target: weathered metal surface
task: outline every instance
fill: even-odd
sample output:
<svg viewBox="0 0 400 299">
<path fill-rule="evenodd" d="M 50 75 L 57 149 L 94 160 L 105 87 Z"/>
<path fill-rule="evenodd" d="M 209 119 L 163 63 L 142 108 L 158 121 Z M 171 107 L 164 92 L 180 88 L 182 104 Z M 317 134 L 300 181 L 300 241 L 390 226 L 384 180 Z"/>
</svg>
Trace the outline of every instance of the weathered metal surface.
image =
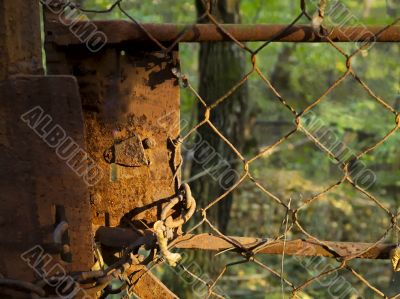
<svg viewBox="0 0 400 299">
<path fill-rule="evenodd" d="M 6 79 L 9 75 L 22 74 L 43 74 L 42 59 L 40 25 L 39 1 L 14 0 L 12 1 L 0 1 L 0 81 Z"/>
<path fill-rule="evenodd" d="M 89 194 L 84 180 L 74 167 L 75 150 L 60 155 L 65 138 L 69 137 L 80 149 L 85 150 L 83 119 L 77 83 L 73 76 L 16 76 L 0 83 L 0 98 L 2 104 L 0 108 L 0 166 L 0 200 L 1 204 L 0 215 L 0 273 L 6 277 L 29 281 L 33 280 L 34 272 L 21 257 L 22 253 L 38 245 L 50 251 L 53 261 L 46 266 L 39 264 L 38 266 L 48 270 L 57 263 L 66 271 L 89 270 L 93 262 Z M 68 244 L 72 254 L 68 257 L 60 255 L 55 240 L 60 240 L 62 244 Z M 58 238 L 54 232 L 56 226 L 63 220 L 68 222 L 67 230 L 63 229 Z M 61 135 L 54 135 L 57 130 Z"/>
<path fill-rule="evenodd" d="M 281 254 L 285 251 L 285 255 L 306 256 L 315 256 L 336 257 L 329 249 L 313 240 L 289 240 L 284 243 L 283 241 L 269 241 L 258 238 L 246 237 L 228 237 L 240 244 L 243 248 L 252 249 L 259 245 L 264 244 L 256 253 L 267 254 Z M 375 245 L 370 243 L 337 242 L 327 241 L 322 241 L 327 245 L 338 253 L 343 257 L 349 256 L 358 252 L 362 252 L 369 248 L 371 248 L 366 252 L 359 257 L 367 259 L 390 259 L 390 251 L 397 246 L 394 244 L 381 244 Z M 223 238 L 209 234 L 205 234 L 193 235 L 189 234 L 177 238 L 173 243 L 175 248 L 220 251 L 230 249 L 234 250 L 236 247 Z M 123 247 L 134 242 L 138 239 L 138 235 L 131 230 L 126 230 L 122 231 L 115 228 L 102 228 L 97 241 L 107 246 L 118 247 Z M 152 238 L 149 237 L 149 243 Z"/>
<path fill-rule="evenodd" d="M 289 240 L 284 243 L 283 241 L 269 241 L 257 238 L 243 237 L 229 237 L 247 249 L 253 249 L 257 246 L 263 244 L 257 252 L 265 254 L 280 254 L 285 253 L 285 255 L 308 256 L 313 256 L 336 257 L 327 247 L 313 240 Z M 381 244 L 375 245 L 371 243 L 334 242 L 330 241 L 321 241 L 337 252 L 342 257 L 351 256 L 363 252 L 358 258 L 371 259 L 390 259 L 390 251 L 397 246 L 394 244 Z M 185 249 L 194 249 L 220 251 L 237 248 L 221 237 L 208 234 L 200 234 L 198 235 L 186 235 L 181 237 L 176 240 L 175 247 Z"/>
<path fill-rule="evenodd" d="M 106 150 L 105 155 L 105 160 L 109 163 L 115 163 L 122 166 L 132 167 L 136 167 L 148 165 L 149 162 L 145 155 L 144 149 L 142 141 L 138 135 L 132 133 L 132 136 L 126 139 L 119 141 L 120 140 L 115 141 L 114 145 L 110 149 Z"/>
<path fill-rule="evenodd" d="M 130 280 L 132 285 L 129 291 L 135 293 L 140 299 L 149 299 L 158 298 L 162 299 L 175 298 L 179 298 L 169 290 L 157 277 L 152 274 L 150 269 L 143 265 L 132 265 L 130 269 L 126 270 L 128 275 L 132 274 Z M 145 230 L 142 234 L 131 229 L 113 227 L 115 228 L 107 227 L 100 227 L 96 233 L 96 241 L 102 245 L 111 248 L 125 248 L 133 244 L 138 244 L 137 242 L 141 240 L 144 242 L 139 243 L 149 249 L 156 247 L 156 240 L 155 236 L 151 230 Z"/>
<path fill-rule="evenodd" d="M 295 42 L 327 42 L 327 39 L 319 37 L 314 31 L 312 27 L 307 25 L 296 25 L 289 27 L 286 25 L 276 25 L 262 24 L 252 25 L 222 24 L 221 27 L 232 35 L 239 41 L 245 42 L 256 41 Z M 213 24 L 182 25 L 176 24 L 141 24 L 155 39 L 161 42 L 174 42 L 179 36 L 180 42 L 208 42 L 227 41 L 231 40 L 223 31 Z M 377 35 L 376 42 L 396 42 L 400 41 L 400 26 L 393 26 L 386 28 L 382 26 L 359 26 L 357 27 L 339 27 L 333 28 L 329 38 L 336 42 L 361 42 L 371 38 L 375 42 L 374 36 Z M 97 21 L 93 22 L 100 32 L 104 32 L 107 37 L 107 44 L 118 44 L 126 42 L 138 42 L 149 41 L 147 34 L 136 24 L 132 22 L 119 20 L 113 21 Z M 77 39 L 66 27 L 58 23 L 54 23 L 50 29 L 51 34 L 54 38 L 55 43 L 60 46 L 77 45 L 82 45 L 82 42 Z M 186 28 L 185 33 L 181 36 L 182 31 Z M 84 27 L 83 22 L 80 26 Z"/>
<path fill-rule="evenodd" d="M 76 76 L 80 87 L 85 126 L 85 133 L 88 151 L 95 162 L 102 170 L 104 177 L 96 184 L 90 187 L 90 201 L 92 209 L 92 232 L 96 234 L 96 241 L 107 236 L 109 227 L 125 234 L 133 230 L 122 228 L 130 222 L 138 228 L 143 228 L 146 237 L 146 227 L 159 218 L 163 204 L 175 195 L 178 187 L 175 174 L 179 157 L 179 147 L 172 147 L 170 140 L 177 138 L 179 131 L 179 85 L 177 79 L 172 72 L 172 68 L 179 67 L 177 48 L 168 57 L 148 45 L 133 48 L 128 45 L 115 45 L 115 47 L 106 47 L 100 51 L 93 53 L 84 48 L 71 48 L 59 47 L 54 41 L 55 37 L 51 29 L 58 24 L 56 16 L 49 14 L 45 23 L 46 41 L 45 45 L 48 71 L 51 74 L 70 74 Z M 141 298 L 177 298 L 155 277 L 144 268 L 132 276 L 135 284 L 131 290 Z M 112 247 L 117 247 L 118 239 L 112 242 L 103 244 L 103 258 L 108 262 L 113 260 Z M 155 247 L 155 237 L 149 232 L 149 247 Z M 141 233 L 132 233 L 131 239 L 139 240 Z M 131 243 L 119 243 L 123 248 Z"/>
<path fill-rule="evenodd" d="M 163 299 L 180 299 L 168 289 L 148 268 L 144 268 L 133 275 L 131 281 L 134 285 L 130 291 L 135 293 L 139 298 L 144 299 L 152 299 L 156 298 Z"/>
<path fill-rule="evenodd" d="M 82 176 L 76 174 L 81 165 L 77 165 L 76 152 L 72 151 L 62 157 L 57 152 L 62 138 L 69 138 L 78 149 L 84 150 L 83 120 L 77 83 L 72 76 L 33 76 L 43 74 L 39 1 L 14 0 L 16 1 L 0 1 L 0 100 L 2 104 L 0 108 L 0 186 L 1 190 L 0 201 L 2 205 L 0 212 L 0 276 L 2 280 L 0 291 L 0 298 L 30 298 L 29 289 L 33 290 L 38 296 L 44 296 L 44 289 L 30 283 L 51 274 L 90 269 L 93 262 L 90 211 L 88 192 Z M 23 117 L 31 108 L 31 112 Z"/>
<path fill-rule="evenodd" d="M 150 230 L 146 230 L 141 233 L 133 231 L 132 229 L 116 227 L 99 227 L 97 231 L 95 236 L 97 242 L 108 247 L 113 248 L 125 248 L 139 240 L 142 236 L 146 236 L 146 240 L 144 240 L 143 245 L 151 245 L 153 248 L 156 244 L 156 238 Z"/>
<path fill-rule="evenodd" d="M 170 127 L 163 125 L 162 119 L 169 114 L 170 124 L 179 124 L 179 87 L 171 71 L 171 64 L 159 54 L 125 50 L 125 55 L 121 55 L 121 50 L 111 49 L 106 51 L 102 57 L 90 56 L 79 62 L 76 67 L 82 68 L 89 72 L 82 76 L 77 73 L 77 77 L 80 84 L 84 108 L 91 107 L 85 111 L 86 133 L 89 151 L 106 174 L 102 181 L 91 188 L 91 193 L 94 215 L 94 224 L 100 225 L 118 226 L 123 219 L 128 220 L 135 219 L 150 223 L 156 220 L 162 204 L 176 193 L 173 175 L 174 170 L 173 149 L 168 148 L 168 138 L 177 138 L 179 126 Z M 115 153 L 116 157 L 115 164 L 109 164 L 104 158 L 104 151 L 112 145 L 121 141 L 136 136 L 154 139 L 156 146 L 145 149 L 143 154 L 141 144 L 139 151 L 125 151 L 117 145 Z M 108 216 L 108 224 L 103 217 L 106 212 Z M 100 68 L 97 61 L 102 61 Z M 94 99 L 93 94 L 99 95 Z"/>
<path fill-rule="evenodd" d="M 102 180 L 90 188 L 90 196 L 93 214 L 93 232 L 99 226 L 113 226 L 126 225 L 126 220 L 142 220 L 148 224 L 157 220 L 163 203 L 167 202 L 176 192 L 175 170 L 177 166 L 176 157 L 179 157 L 179 148 L 173 148 L 167 140 L 177 138 L 179 131 L 180 90 L 178 80 L 171 71 L 177 66 L 177 48 L 173 52 L 170 58 L 148 46 L 144 48 L 121 45 L 114 47 L 106 47 L 97 53 L 93 53 L 86 49 L 61 48 L 54 44 L 55 35 L 50 34 L 45 44 L 49 59 L 48 72 L 52 74 L 68 73 L 76 76 L 79 84 L 83 107 L 88 151 L 105 175 Z M 57 22 L 46 22 L 46 33 L 52 31 Z M 130 146 L 126 141 L 131 141 Z"/>
</svg>

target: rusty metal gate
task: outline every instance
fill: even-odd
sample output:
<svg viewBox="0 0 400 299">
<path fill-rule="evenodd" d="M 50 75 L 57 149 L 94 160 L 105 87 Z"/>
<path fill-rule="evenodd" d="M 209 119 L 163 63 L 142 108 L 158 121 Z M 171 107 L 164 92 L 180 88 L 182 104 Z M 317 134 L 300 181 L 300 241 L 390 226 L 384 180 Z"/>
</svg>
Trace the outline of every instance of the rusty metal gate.
<svg viewBox="0 0 400 299">
<path fill-rule="evenodd" d="M 220 24 L 210 10 L 210 1 L 204 1 L 205 13 L 199 19 L 209 23 L 184 26 L 169 24 L 142 24 L 129 15 L 118 0 L 102 11 L 87 10 L 68 1 L 48 0 L 36 1 L 4 1 L 0 2 L 1 29 L 1 47 L 0 51 L 2 140 L 1 173 L 2 206 L 0 212 L 0 293 L 3 298 L 105 298 L 111 294 L 135 295 L 141 298 L 177 298 L 149 269 L 164 263 L 178 267 L 206 288 L 206 297 L 226 298 L 218 290 L 218 284 L 227 270 L 239 264 L 252 263 L 278 277 L 295 298 L 315 281 L 346 270 L 379 297 L 390 297 L 377 286 L 372 284 L 350 264 L 353 259 L 379 259 L 391 261 L 395 270 L 399 270 L 399 250 L 396 244 L 383 243 L 388 234 L 400 230 L 397 222 L 399 214 L 353 180 L 349 167 L 352 163 L 375 149 L 398 132 L 400 121 L 399 111 L 374 93 L 352 66 L 353 59 L 374 42 L 400 42 L 399 18 L 385 27 L 324 28 L 323 23 L 326 1 L 310 1 L 318 8 L 315 16 L 309 15 L 305 0 L 299 0 L 299 14 L 290 25 L 246 25 Z M 351 161 L 344 161 L 322 143 L 304 124 L 304 115 L 316 106 L 348 77 L 353 77 L 375 102 L 393 116 L 392 128 L 384 137 L 360 151 Z M 257 63 L 257 54 L 273 42 L 327 43 L 341 55 L 346 66 L 345 72 L 318 99 L 301 111 L 296 110 L 281 95 Z M 263 185 L 252 173 L 252 163 L 273 150 L 297 132 L 305 133 L 327 156 L 337 161 L 343 171 L 341 179 L 308 199 L 295 208 Z M 272 92 L 281 106 L 292 114 L 293 128 L 251 158 L 245 157 L 214 125 L 211 117 L 217 107 L 244 84 L 252 74 L 258 76 Z M 349 184 L 385 212 L 390 224 L 375 243 L 323 241 L 307 231 L 299 219 L 299 214 L 321 197 L 342 184 Z M 180 183 L 181 145 L 202 126 L 207 126 L 230 147 L 242 164 L 242 173 L 233 186 L 203 207 L 198 207 L 188 185 Z M 249 55 L 252 69 L 224 94 L 210 104 L 200 97 L 189 78 L 180 72 L 179 43 L 213 42 L 230 41 Z M 209 211 L 246 180 L 286 211 L 284 233 L 271 239 L 225 236 L 208 217 Z M 295 286 L 286 276 L 261 261 L 260 254 L 329 257 L 337 264 Z M 225 265 L 214 279 L 206 281 L 178 262 L 182 257 L 175 249 L 193 249 L 220 252 L 234 252 L 237 258 Z M 181 86 L 189 90 L 204 108 L 203 120 L 181 136 L 179 125 L 180 93 Z M 83 13 L 108 13 L 118 9 L 129 21 L 89 21 Z M 46 75 L 42 67 L 40 9 L 43 13 Z M 306 239 L 287 240 L 285 235 L 293 227 L 302 232 Z M 182 226 L 195 212 L 200 220 L 187 231 L 182 231 Z M 362 44 L 354 52 L 348 53 L 340 47 L 343 42 Z M 263 41 L 262 45 L 254 51 L 247 46 L 248 41 Z M 210 233 L 194 234 L 195 229 L 201 225 L 208 227 Z M 296 24 L 303 17 L 307 17 L 314 26 Z M 117 287 L 112 283 L 117 279 L 124 281 Z"/>
</svg>

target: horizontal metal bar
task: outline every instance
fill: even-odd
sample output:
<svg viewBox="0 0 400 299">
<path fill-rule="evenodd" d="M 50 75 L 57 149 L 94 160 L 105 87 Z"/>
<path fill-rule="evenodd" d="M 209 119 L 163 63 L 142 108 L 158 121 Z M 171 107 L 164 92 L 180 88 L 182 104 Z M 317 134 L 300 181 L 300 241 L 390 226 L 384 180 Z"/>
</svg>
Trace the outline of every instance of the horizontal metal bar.
<svg viewBox="0 0 400 299">
<path fill-rule="evenodd" d="M 283 241 L 269 241 L 258 238 L 248 237 L 228 237 L 236 243 L 248 249 L 253 249 L 257 246 L 263 244 L 262 249 L 257 253 L 270 254 L 280 254 L 300 256 L 313 256 L 338 257 L 326 247 L 313 240 L 304 240 L 300 239 L 296 240 L 289 240 L 284 243 Z M 369 259 L 389 259 L 391 250 L 397 246 L 394 244 L 381 244 L 375 245 L 370 243 L 342 242 L 322 241 L 342 257 L 355 255 L 370 248 L 369 250 L 360 255 L 360 258 Z M 235 246 L 222 237 L 209 234 L 187 234 L 177 238 L 172 244 L 174 248 L 220 251 L 231 249 L 234 250 Z M 105 246 L 119 248 L 125 247 L 138 241 L 141 236 L 130 229 L 110 227 L 100 227 L 96 234 L 96 240 Z M 157 241 L 151 231 L 151 230 L 147 230 L 144 244 L 150 246 Z"/>
<path fill-rule="evenodd" d="M 50 34 L 55 43 L 62 46 L 82 44 L 82 34 L 80 40 L 75 36 L 80 35 L 78 27 L 87 33 L 89 28 L 96 28 L 96 32 L 103 32 L 107 38 L 107 44 L 117 44 L 125 42 L 138 42 L 149 41 L 149 37 L 140 26 L 130 21 L 118 20 L 110 21 L 93 21 L 88 27 L 88 22 L 77 22 L 74 26 L 74 30 L 58 22 L 51 22 L 46 34 Z M 305 25 L 295 25 L 288 28 L 288 25 L 266 24 L 249 25 L 237 24 L 223 24 L 222 27 L 239 41 L 243 42 L 260 41 L 289 42 L 327 42 L 327 39 L 322 38 L 315 34 L 311 26 Z M 144 29 L 160 42 L 174 42 L 181 34 L 186 27 L 185 33 L 180 38 L 180 42 L 207 42 L 230 41 L 231 39 L 219 28 L 213 24 L 177 25 L 179 24 L 152 24 L 148 23 L 142 25 Z M 374 40 L 375 35 L 377 42 L 396 42 L 400 41 L 400 26 L 391 26 L 386 28 L 381 26 L 337 27 L 333 28 L 330 37 L 333 41 L 340 42 L 360 42 L 370 39 Z"/>
<path fill-rule="evenodd" d="M 299 256 L 311 256 L 338 257 L 326 247 L 313 240 L 289 240 L 284 243 L 283 241 L 272 241 L 268 242 L 259 238 L 239 237 L 229 237 L 239 244 L 247 248 L 253 248 L 258 245 L 263 244 L 262 249 L 256 252 L 266 254 L 281 254 Z M 372 243 L 335 242 L 330 241 L 322 241 L 342 257 L 346 257 L 356 255 L 363 252 L 358 258 L 369 259 L 390 259 L 390 251 L 397 246 L 394 244 L 381 244 L 375 245 Z M 177 239 L 174 247 L 178 248 L 217 251 L 222 251 L 230 249 L 234 250 L 236 247 L 221 237 L 208 234 L 201 234 L 197 235 L 186 235 Z"/>
</svg>

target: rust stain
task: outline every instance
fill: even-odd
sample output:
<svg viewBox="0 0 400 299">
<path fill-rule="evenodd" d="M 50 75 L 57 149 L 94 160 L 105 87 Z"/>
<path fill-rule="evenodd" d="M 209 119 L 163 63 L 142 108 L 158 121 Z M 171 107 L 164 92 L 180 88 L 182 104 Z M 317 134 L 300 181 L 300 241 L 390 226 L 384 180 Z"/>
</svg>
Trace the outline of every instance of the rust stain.
<svg viewBox="0 0 400 299">
<path fill-rule="evenodd" d="M 138 167 L 150 164 L 149 161 L 145 156 L 144 147 L 140 138 L 137 134 L 134 134 L 128 138 L 124 139 L 120 141 L 116 141 L 110 148 L 105 151 L 104 156 L 105 160 L 109 163 L 115 163 L 121 166 L 132 167 Z"/>
<path fill-rule="evenodd" d="M 168 144 L 168 139 L 176 139 L 179 133 L 179 87 L 171 70 L 172 66 L 169 58 L 162 55 L 157 51 L 146 53 L 139 49 L 124 49 L 124 56 L 120 50 L 110 48 L 96 54 L 73 51 L 68 53 L 66 60 L 49 66 L 49 72 L 64 71 L 63 64 L 68 63 L 79 83 L 84 113 L 86 141 L 89 153 L 106 175 L 98 184 L 90 188 L 90 199 L 92 210 L 93 232 L 99 225 L 124 226 L 128 220 L 139 223 L 139 219 L 149 224 L 156 220 L 163 204 L 176 193 L 176 187 L 173 180 L 174 170 L 170 162 L 172 154 Z M 143 140 L 151 140 L 150 145 L 143 146 Z M 177 61 L 177 51 L 173 51 L 174 61 Z"/>
</svg>

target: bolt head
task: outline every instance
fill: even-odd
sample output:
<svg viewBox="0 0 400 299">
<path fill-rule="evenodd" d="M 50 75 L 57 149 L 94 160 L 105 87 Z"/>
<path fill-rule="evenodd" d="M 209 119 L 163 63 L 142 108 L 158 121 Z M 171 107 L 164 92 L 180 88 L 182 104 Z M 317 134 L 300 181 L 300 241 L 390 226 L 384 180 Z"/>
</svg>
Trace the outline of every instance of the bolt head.
<svg viewBox="0 0 400 299">
<path fill-rule="evenodd" d="M 156 144 L 155 140 L 152 138 L 146 138 L 143 140 L 143 144 L 144 148 L 149 149 L 154 148 Z"/>
</svg>

